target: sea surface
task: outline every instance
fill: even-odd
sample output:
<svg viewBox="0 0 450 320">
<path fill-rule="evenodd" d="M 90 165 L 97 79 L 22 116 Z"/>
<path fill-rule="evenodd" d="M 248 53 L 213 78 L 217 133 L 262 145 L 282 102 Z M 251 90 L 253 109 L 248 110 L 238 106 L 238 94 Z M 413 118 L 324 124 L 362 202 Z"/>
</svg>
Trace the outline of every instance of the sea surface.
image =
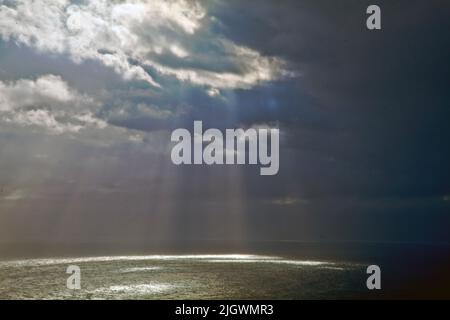
<svg viewBox="0 0 450 320">
<path fill-rule="evenodd" d="M 283 259 L 283 257 L 255 255 L 226 254 L 222 255 L 168 255 L 91 257 L 50 259 L 29 259 L 0 262 L 0 299 L 274 299 L 349 298 L 359 296 L 365 290 L 365 266 L 353 263 L 341 263 L 322 261 Z M 69 265 L 79 266 L 81 271 L 81 290 L 71 290 L 67 288 L 66 283 L 69 276 L 66 272 Z"/>
<path fill-rule="evenodd" d="M 70 257 L 22 258 L 3 258 L 0 262 L 0 299 L 282 299 L 368 299 L 391 298 L 450 298 L 450 246 L 380 244 L 374 245 L 310 245 L 286 243 L 278 243 L 274 245 L 263 244 L 264 250 L 254 247 L 251 253 L 208 253 L 188 254 L 184 253 L 158 254 L 105 254 L 101 255 L 89 254 Z M 381 269 L 381 290 L 367 290 L 367 266 L 376 263 Z M 70 275 L 66 273 L 68 266 L 79 266 L 81 273 L 81 290 L 67 289 L 67 280 Z"/>
</svg>

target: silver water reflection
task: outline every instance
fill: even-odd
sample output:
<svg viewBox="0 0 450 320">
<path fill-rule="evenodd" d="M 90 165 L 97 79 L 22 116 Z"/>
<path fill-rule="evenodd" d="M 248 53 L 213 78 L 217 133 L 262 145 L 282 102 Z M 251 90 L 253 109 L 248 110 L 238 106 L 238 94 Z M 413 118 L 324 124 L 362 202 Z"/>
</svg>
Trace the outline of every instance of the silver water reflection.
<svg viewBox="0 0 450 320">
<path fill-rule="evenodd" d="M 226 255 L 158 255 L 136 256 L 118 256 L 20 260 L 0 262 L 0 299 L 7 299 L 290 299 L 313 298 L 333 298 L 357 296 L 361 290 L 361 277 L 364 273 L 363 266 L 350 263 L 285 259 L 281 257 L 254 255 L 230 254 Z M 81 290 L 70 290 L 66 288 L 66 267 L 72 263 L 80 266 L 82 275 Z"/>
</svg>

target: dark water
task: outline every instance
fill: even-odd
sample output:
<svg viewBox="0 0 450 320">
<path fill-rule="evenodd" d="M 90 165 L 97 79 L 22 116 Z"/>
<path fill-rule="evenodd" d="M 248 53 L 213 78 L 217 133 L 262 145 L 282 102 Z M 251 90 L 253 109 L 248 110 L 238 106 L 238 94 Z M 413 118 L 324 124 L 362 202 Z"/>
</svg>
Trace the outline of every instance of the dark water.
<svg viewBox="0 0 450 320">
<path fill-rule="evenodd" d="M 56 258 L 8 259 L 0 262 L 0 299 L 323 299 L 398 298 L 450 298 L 449 251 L 447 246 L 369 244 L 359 245 L 331 245 L 280 243 L 266 244 L 252 247 L 252 254 L 209 253 L 195 254 L 109 255 Z M 382 271 L 382 290 L 374 292 L 366 289 L 366 269 L 369 264 L 378 264 Z M 69 290 L 66 286 L 67 277 L 66 270 L 69 265 L 79 266 L 81 270 L 81 290 Z M 280 254 L 267 254 L 276 252 Z"/>
</svg>

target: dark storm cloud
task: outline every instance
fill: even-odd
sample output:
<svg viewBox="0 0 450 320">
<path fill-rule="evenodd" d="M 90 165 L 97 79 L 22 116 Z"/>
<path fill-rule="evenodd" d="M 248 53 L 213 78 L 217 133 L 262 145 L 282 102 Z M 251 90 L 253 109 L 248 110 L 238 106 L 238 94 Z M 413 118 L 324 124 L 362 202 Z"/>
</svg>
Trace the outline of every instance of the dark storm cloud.
<svg viewBox="0 0 450 320">
<path fill-rule="evenodd" d="M 259 90 L 236 92 L 236 104 L 247 107 L 239 108 L 239 118 L 248 121 L 279 121 L 287 133 L 287 140 L 281 152 L 281 173 L 271 181 L 270 187 L 253 189 L 260 198 L 269 197 L 280 190 L 311 200 L 307 212 L 315 212 L 318 221 L 344 213 L 350 218 L 364 225 L 382 226 L 392 223 L 399 228 L 399 237 L 407 237 L 408 231 L 400 227 L 400 221 L 406 219 L 413 224 L 424 219 L 431 221 L 429 225 L 448 224 L 448 201 L 443 201 L 450 192 L 449 148 L 450 128 L 447 123 L 450 115 L 450 96 L 447 89 L 450 66 L 450 39 L 446 31 L 450 26 L 448 18 L 450 7 L 442 1 L 420 2 L 414 1 L 378 2 L 382 10 L 383 31 L 371 32 L 365 28 L 365 10 L 370 2 L 360 1 L 333 2 L 329 1 L 293 1 L 240 3 L 236 1 L 222 6 L 217 14 L 224 26 L 219 30 L 238 43 L 244 43 L 266 54 L 284 57 L 301 75 L 286 86 L 281 83 Z M 421 232 L 419 224 L 409 235 L 418 237 Z M 290 189 L 286 187 L 291 179 L 296 181 Z M 298 207 L 300 213 L 306 208 Z"/>
<path fill-rule="evenodd" d="M 439 196 L 449 192 L 449 173 L 444 164 L 450 156 L 446 143 L 450 135 L 450 130 L 446 124 L 449 114 L 449 95 L 446 89 L 450 64 L 447 58 L 450 52 L 448 35 L 444 32 L 450 25 L 448 21 L 449 6 L 439 0 L 425 3 L 412 1 L 381 2 L 383 31 L 371 32 L 365 28 L 365 10 L 369 2 L 355 1 L 339 3 L 328 1 L 283 1 L 275 3 L 225 4 L 217 14 L 225 26 L 221 31 L 235 41 L 245 43 L 266 54 L 285 57 L 302 75 L 287 85 L 275 84 L 268 88 L 237 92 L 239 115 L 248 121 L 252 119 L 265 121 L 278 120 L 291 129 L 291 147 L 303 149 L 303 158 L 311 158 L 297 167 L 296 171 L 308 171 L 318 163 L 313 159 L 321 156 L 332 160 L 316 169 L 312 176 L 323 181 L 323 190 L 335 185 L 335 192 L 340 192 L 347 187 L 355 194 L 365 191 L 374 194 L 420 195 Z"/>
</svg>

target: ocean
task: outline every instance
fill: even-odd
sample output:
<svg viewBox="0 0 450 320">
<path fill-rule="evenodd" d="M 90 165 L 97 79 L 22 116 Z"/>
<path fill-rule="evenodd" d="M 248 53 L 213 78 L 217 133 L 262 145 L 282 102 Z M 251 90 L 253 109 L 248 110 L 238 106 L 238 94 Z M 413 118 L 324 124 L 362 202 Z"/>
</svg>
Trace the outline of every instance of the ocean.
<svg viewBox="0 0 450 320">
<path fill-rule="evenodd" d="M 339 251 L 329 259 L 319 258 L 301 258 L 286 254 L 278 255 L 251 254 L 247 253 L 189 254 L 115 255 L 53 258 L 9 259 L 0 261 L 0 299 L 255 299 L 354 299 L 404 297 L 427 297 L 447 295 L 448 274 L 444 274 L 440 282 L 436 285 L 427 281 L 436 275 L 435 270 L 444 270 L 448 265 L 435 268 L 437 260 L 429 260 L 421 266 L 412 264 L 412 261 L 423 261 L 424 257 L 436 256 L 437 254 L 418 256 L 416 250 L 414 259 L 407 259 L 407 251 L 403 250 L 404 255 L 392 253 L 397 259 L 384 257 L 378 260 L 382 273 L 382 290 L 369 291 L 366 286 L 368 264 L 376 262 L 375 256 L 371 259 L 367 257 L 360 259 L 353 258 L 339 259 Z M 71 264 L 80 267 L 80 283 L 82 287 L 78 290 L 68 289 L 66 284 L 69 276 L 66 271 Z"/>
</svg>

